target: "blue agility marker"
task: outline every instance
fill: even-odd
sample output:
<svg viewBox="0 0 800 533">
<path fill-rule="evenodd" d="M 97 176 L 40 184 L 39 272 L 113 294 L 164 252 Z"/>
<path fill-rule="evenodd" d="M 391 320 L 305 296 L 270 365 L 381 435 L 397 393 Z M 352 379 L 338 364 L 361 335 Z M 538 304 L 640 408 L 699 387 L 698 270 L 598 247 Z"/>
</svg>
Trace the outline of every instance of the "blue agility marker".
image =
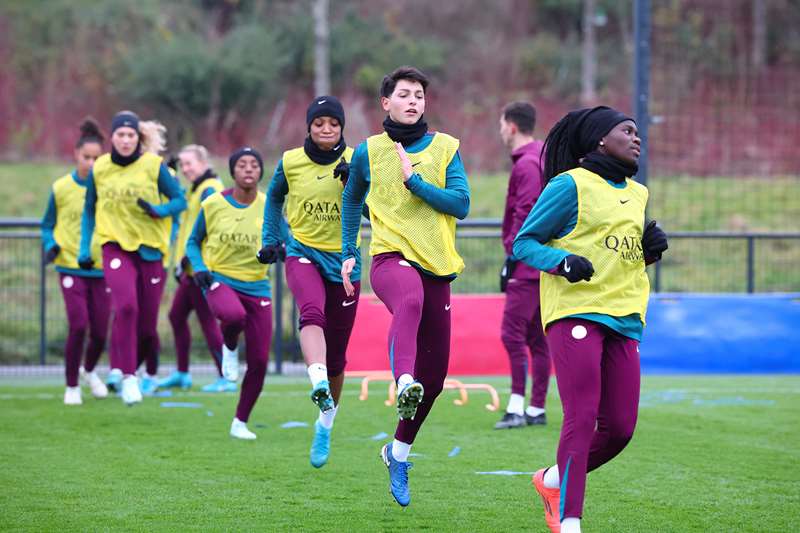
<svg viewBox="0 0 800 533">
<path fill-rule="evenodd" d="M 285 429 L 294 428 L 306 427 L 310 426 L 308 424 L 304 422 L 294 421 L 289 421 L 281 425 L 281 428 Z"/>
<path fill-rule="evenodd" d="M 168 408 L 193 408 L 195 409 L 204 407 L 201 403 L 185 402 L 161 402 L 161 407 Z"/>
</svg>

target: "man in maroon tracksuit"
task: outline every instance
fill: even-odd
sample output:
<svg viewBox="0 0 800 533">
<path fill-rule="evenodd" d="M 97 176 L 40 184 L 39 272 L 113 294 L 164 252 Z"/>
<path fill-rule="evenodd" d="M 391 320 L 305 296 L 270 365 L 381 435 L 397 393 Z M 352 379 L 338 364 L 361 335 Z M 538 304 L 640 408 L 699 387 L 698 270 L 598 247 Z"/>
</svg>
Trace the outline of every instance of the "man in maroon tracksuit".
<svg viewBox="0 0 800 533">
<path fill-rule="evenodd" d="M 501 330 L 501 338 L 509 356 L 511 367 L 511 394 L 507 408 L 501 420 L 495 426 L 495 430 L 546 424 L 545 403 L 551 365 L 541 321 L 539 298 L 539 271 L 513 259 L 512 248 L 513 240 L 542 191 L 540 159 L 543 143 L 533 138 L 536 115 L 534 107 L 527 102 L 513 102 L 504 108 L 500 121 L 500 134 L 504 143 L 510 151 L 513 164 L 509 183 L 502 229 L 502 239 L 507 258 L 501 274 L 501 290 L 507 293 Z M 532 389 L 529 407 L 524 406 L 529 349 L 531 360 Z"/>
</svg>

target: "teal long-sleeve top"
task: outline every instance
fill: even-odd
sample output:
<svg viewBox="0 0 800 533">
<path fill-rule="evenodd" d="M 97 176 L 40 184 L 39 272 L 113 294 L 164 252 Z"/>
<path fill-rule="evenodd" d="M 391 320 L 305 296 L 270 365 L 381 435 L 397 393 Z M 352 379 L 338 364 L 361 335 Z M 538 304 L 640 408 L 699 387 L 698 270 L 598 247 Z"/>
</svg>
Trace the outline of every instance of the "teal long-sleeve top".
<svg viewBox="0 0 800 533">
<path fill-rule="evenodd" d="M 578 201 L 577 190 L 574 179 L 567 173 L 563 173 L 550 180 L 523 224 L 514 241 L 513 252 L 515 258 L 544 272 L 554 272 L 558 265 L 570 252 L 553 248 L 545 244 L 551 240 L 563 237 L 572 231 L 577 224 L 578 214 Z M 622 335 L 640 341 L 642 337 L 643 328 L 639 313 L 620 317 L 594 313 L 572 315 L 573 318 L 580 318 L 600 323 Z M 621 189 L 627 187 L 626 183 L 616 183 L 610 180 L 605 180 L 613 187 Z"/>
<path fill-rule="evenodd" d="M 48 251 L 53 247 L 58 245 L 54 237 L 54 229 L 57 222 L 57 209 L 53 192 L 51 190 L 48 201 L 47 207 L 41 222 L 41 237 L 44 250 Z M 103 271 L 99 269 L 92 269 L 88 270 L 68 268 L 56 265 L 55 270 L 60 273 L 82 277 L 99 278 L 103 277 Z M 79 186 L 87 187 L 87 180 L 79 177 L 75 169 L 71 174 L 72 178 Z"/>
<path fill-rule="evenodd" d="M 185 253 L 189 260 L 194 272 L 209 271 L 202 258 L 202 244 L 207 234 L 207 228 L 204 210 L 201 208 L 190 235 L 187 241 Z M 215 272 L 211 272 L 214 281 L 225 284 L 237 291 L 250 296 L 265 298 L 271 298 L 271 286 L 268 279 L 253 281 L 240 280 Z M 230 204 L 238 209 L 245 209 L 249 206 L 236 201 L 231 194 L 224 194 L 225 198 Z"/>
<path fill-rule="evenodd" d="M 159 218 L 170 216 L 177 217 L 187 206 L 184 191 L 175 177 L 171 174 L 166 166 L 162 163 L 159 170 L 158 181 L 158 191 L 169 199 L 165 204 L 152 205 L 153 210 Z M 93 173 L 91 170 L 87 177 L 87 192 L 81 226 L 81 241 L 78 261 L 82 261 L 90 257 L 90 251 L 91 236 L 94 234 L 97 196 L 93 178 Z M 159 261 L 164 257 L 160 250 L 144 245 L 138 249 L 139 256 L 146 261 Z"/>
<path fill-rule="evenodd" d="M 342 261 L 352 257 L 360 257 L 360 251 L 356 245 L 362 209 L 370 186 L 370 169 L 367 145 L 365 140 L 355 150 L 351 161 L 349 178 L 342 197 Z M 412 194 L 416 195 L 437 211 L 462 219 L 468 215 L 470 204 L 470 193 L 466 171 L 458 150 L 447 166 L 445 188 L 443 189 L 424 181 L 419 174 L 414 173 L 405 184 Z M 404 147 L 408 153 L 417 153 L 428 147 L 434 138 L 435 133 L 428 133 L 420 139 Z"/>
<path fill-rule="evenodd" d="M 278 235 L 284 236 L 287 256 L 298 257 L 305 257 L 318 267 L 323 277 L 327 280 L 334 283 L 342 283 L 341 270 L 341 254 L 336 252 L 328 252 L 303 244 L 288 234 L 286 222 L 282 215 L 285 198 L 289 191 L 289 186 L 283 168 L 282 159 L 276 167 L 267 192 L 267 200 L 265 205 L 264 220 L 262 231 L 262 246 L 270 246 L 278 244 Z M 361 253 L 355 255 L 356 265 L 351 275 L 351 281 L 360 280 L 361 272 Z"/>
</svg>

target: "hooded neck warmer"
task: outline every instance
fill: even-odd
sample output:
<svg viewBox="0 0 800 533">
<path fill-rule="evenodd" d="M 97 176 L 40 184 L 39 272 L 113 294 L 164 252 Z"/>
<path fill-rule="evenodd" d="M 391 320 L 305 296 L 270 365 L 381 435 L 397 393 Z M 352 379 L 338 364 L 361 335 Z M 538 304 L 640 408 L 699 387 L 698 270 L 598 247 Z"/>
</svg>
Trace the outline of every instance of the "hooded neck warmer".
<svg viewBox="0 0 800 533">
<path fill-rule="evenodd" d="M 306 137 L 303 148 L 307 156 L 316 164 L 325 166 L 333 163 L 342 157 L 347 146 L 344 137 L 342 136 L 336 146 L 329 150 L 323 150 L 312 140 L 310 135 Z"/>
<path fill-rule="evenodd" d="M 138 160 L 141 155 L 141 142 L 139 142 L 133 152 L 128 156 L 124 156 L 119 153 L 112 145 L 111 156 L 112 162 L 123 167 L 131 164 Z"/>
<path fill-rule="evenodd" d="M 396 122 L 388 116 L 383 122 L 383 126 L 385 131 L 394 142 L 400 142 L 404 147 L 412 144 L 424 136 L 428 130 L 428 126 L 423 114 L 415 124 L 407 125 Z"/>
<path fill-rule="evenodd" d="M 621 183 L 627 178 L 634 176 L 638 171 L 638 164 L 628 164 L 618 159 L 595 151 L 589 154 L 581 161 L 580 166 L 584 168 L 616 183 Z"/>
<path fill-rule="evenodd" d="M 209 179 L 213 179 L 217 177 L 217 176 L 213 170 L 214 169 L 208 168 L 204 173 L 193 182 L 191 187 L 191 191 L 194 192 L 198 189 L 203 182 Z"/>
</svg>

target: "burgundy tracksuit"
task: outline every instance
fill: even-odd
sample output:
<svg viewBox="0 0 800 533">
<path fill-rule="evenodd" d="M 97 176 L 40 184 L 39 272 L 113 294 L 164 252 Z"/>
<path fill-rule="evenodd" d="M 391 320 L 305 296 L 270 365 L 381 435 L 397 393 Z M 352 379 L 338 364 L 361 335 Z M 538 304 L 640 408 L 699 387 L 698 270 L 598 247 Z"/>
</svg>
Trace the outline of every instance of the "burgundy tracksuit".
<svg viewBox="0 0 800 533">
<path fill-rule="evenodd" d="M 371 282 L 374 292 L 392 314 L 392 320 L 389 331 L 389 352 L 395 379 L 406 373 L 413 376 L 424 386 L 424 396 L 413 419 L 400 420 L 394 437 L 403 443 L 412 444 L 420 428 L 431 409 L 436 397 L 441 393 L 447 373 L 449 360 L 451 323 L 450 306 L 450 280 L 425 275 L 407 262 L 401 254 L 393 252 L 374 255 L 371 267 Z"/>
<path fill-rule="evenodd" d="M 639 341 L 618 334 L 600 323 L 578 318 L 566 318 L 550 323 L 547 332 L 547 339 L 555 365 L 558 388 L 564 415 L 557 455 L 557 460 L 561 482 L 561 519 L 572 517 L 580 518 L 582 514 L 587 474 L 608 462 L 622 451 L 631 439 L 637 422 L 640 381 Z"/>
<path fill-rule="evenodd" d="M 137 252 L 123 251 L 118 244 L 109 242 L 103 245 L 103 267 L 106 285 L 111 289 L 111 301 L 114 317 L 112 325 L 110 358 L 112 368 L 118 368 L 126 375 L 135 374 L 137 366 L 146 358 L 148 373 L 155 374 L 160 346 L 157 329 L 158 313 L 166 280 L 166 276 L 162 261 L 144 261 Z"/>
<path fill-rule="evenodd" d="M 218 372 L 221 376 L 221 356 L 223 340 L 219 325 L 210 308 L 201 290 L 187 274 L 183 272 L 174 296 L 172 305 L 168 316 L 174 333 L 177 363 L 177 370 L 181 372 L 188 372 L 191 342 L 191 334 L 188 321 L 189 316 L 193 310 L 200 325 Z"/>
<path fill-rule="evenodd" d="M 530 405 L 544 409 L 551 368 L 549 352 L 542 327 L 539 300 L 539 271 L 519 261 L 506 288 L 506 299 L 501 329 L 501 339 L 508 353 L 511 367 L 511 393 L 524 396 L 528 362 L 528 352 L 530 350 L 532 386 Z M 540 156 L 544 144 L 540 141 L 534 141 L 519 148 L 511 154 L 513 164 L 509 183 L 502 229 L 502 240 L 507 257 L 512 255 L 513 241 L 542 191 Z"/>
<path fill-rule="evenodd" d="M 86 346 L 84 368 L 90 373 L 95 367 L 105 346 L 110 314 L 110 298 L 104 278 L 86 277 L 70 274 L 60 273 L 60 283 L 65 305 L 68 324 L 68 333 L 65 349 L 65 370 L 67 387 L 77 387 L 82 354 L 87 332 L 90 340 Z"/>
<path fill-rule="evenodd" d="M 244 333 L 247 367 L 241 387 L 240 397 L 235 417 L 244 422 L 248 421 L 251 412 L 262 391 L 266 374 L 272 334 L 271 298 L 253 296 L 237 291 L 224 283 L 214 282 L 205 294 L 209 308 L 220 322 L 220 327 L 225 344 L 231 349 L 239 346 L 240 335 Z"/>
<path fill-rule="evenodd" d="M 323 277 L 318 267 L 306 258 L 288 256 L 286 262 L 286 279 L 300 312 L 299 329 L 309 325 L 315 325 L 323 329 L 326 346 L 326 365 L 329 378 L 338 376 L 344 372 L 346 364 L 346 351 L 355 320 L 360 292 L 360 282 L 354 282 L 355 295 L 348 297 L 341 282 L 333 282 Z"/>
</svg>

